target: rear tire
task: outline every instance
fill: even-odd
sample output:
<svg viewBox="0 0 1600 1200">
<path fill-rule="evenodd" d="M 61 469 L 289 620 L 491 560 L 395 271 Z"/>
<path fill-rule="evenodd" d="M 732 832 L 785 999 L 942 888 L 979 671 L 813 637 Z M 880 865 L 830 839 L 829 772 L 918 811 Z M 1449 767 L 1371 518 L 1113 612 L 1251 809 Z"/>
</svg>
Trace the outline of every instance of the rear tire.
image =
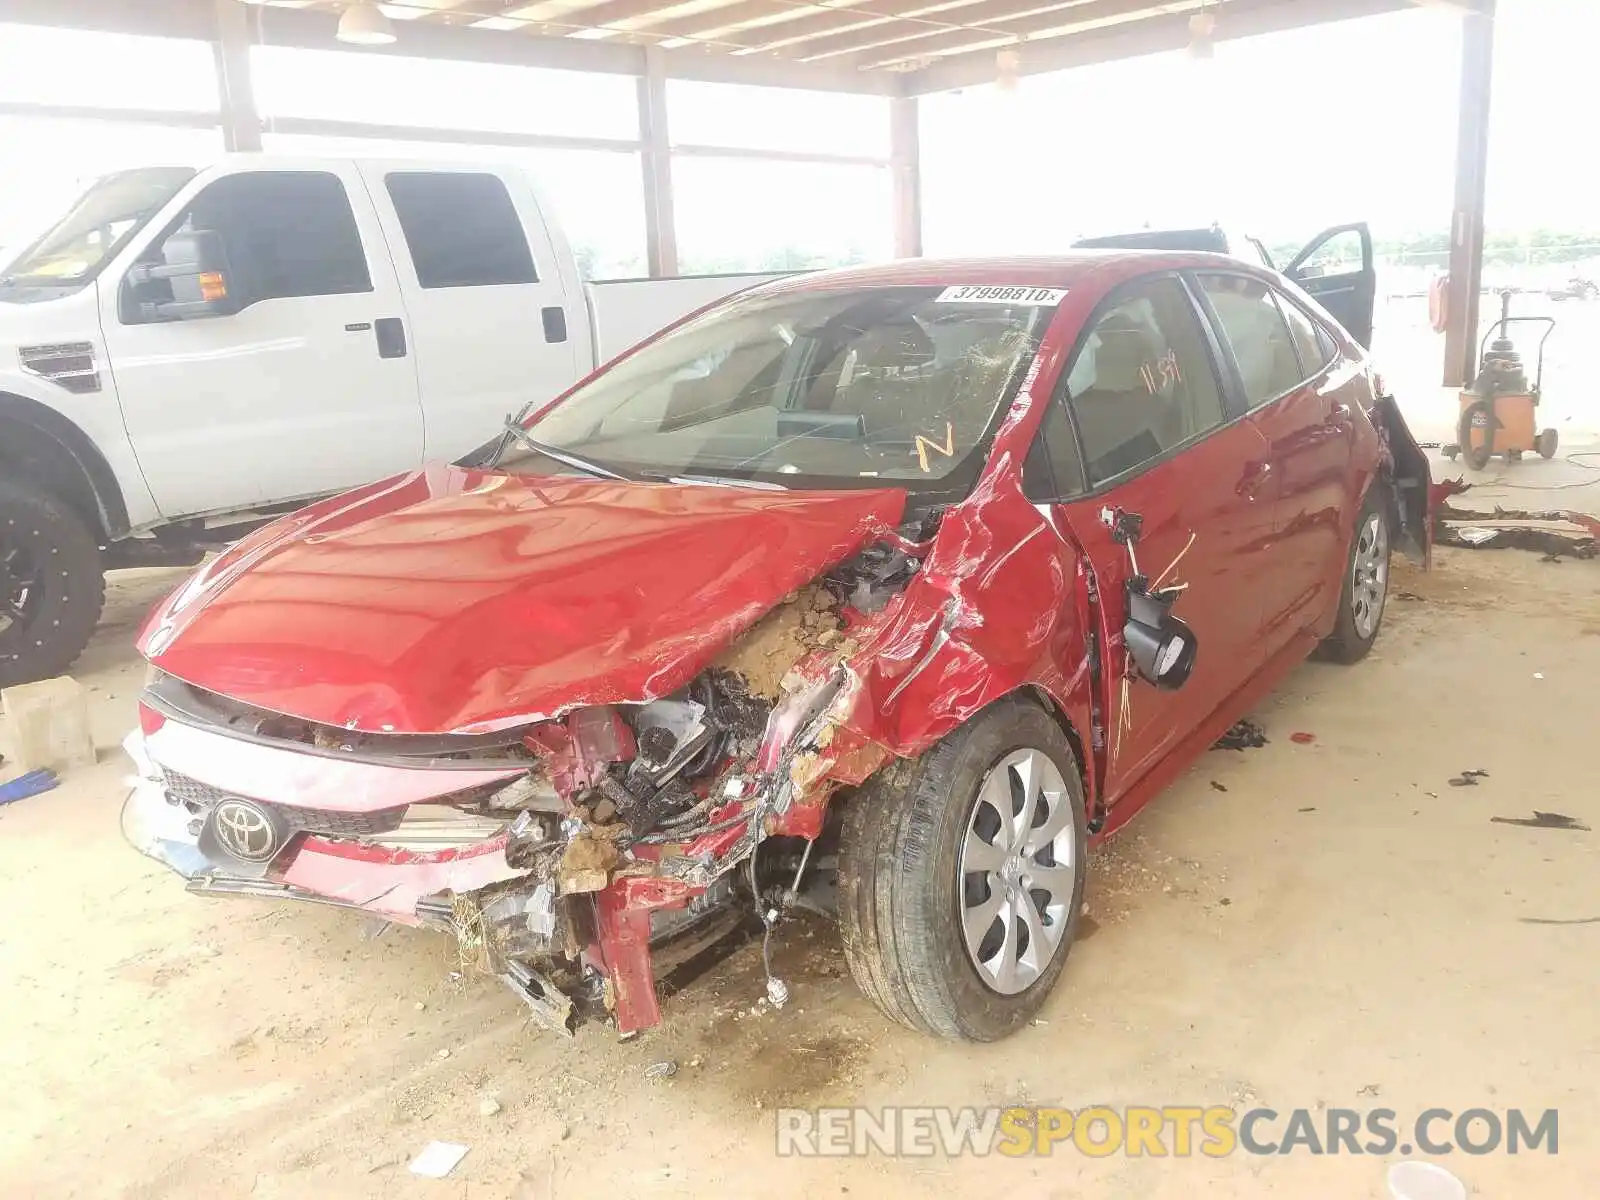
<svg viewBox="0 0 1600 1200">
<path fill-rule="evenodd" d="M 100 616 L 104 598 L 104 582 L 98 541 L 80 517 L 56 497 L 16 482 L 0 479 L 0 687 L 62 675 L 86 647 Z"/>
<path fill-rule="evenodd" d="M 889 1017 L 913 1029 L 953 1040 L 989 1042 L 1012 1033 L 1036 1013 L 1057 981 L 1077 931 L 1086 875 L 1087 828 L 1078 765 L 1070 743 L 1053 717 L 1036 704 L 1015 695 L 996 702 L 915 760 L 899 762 L 879 773 L 847 804 L 840 859 L 840 916 L 847 963 L 860 989 Z"/>
<path fill-rule="evenodd" d="M 1392 544 L 1389 509 L 1380 485 L 1369 489 L 1356 523 L 1342 577 L 1339 608 L 1334 630 L 1321 644 L 1319 657 L 1345 664 L 1357 662 L 1368 654 L 1379 633 L 1388 591 L 1390 548 Z"/>
</svg>

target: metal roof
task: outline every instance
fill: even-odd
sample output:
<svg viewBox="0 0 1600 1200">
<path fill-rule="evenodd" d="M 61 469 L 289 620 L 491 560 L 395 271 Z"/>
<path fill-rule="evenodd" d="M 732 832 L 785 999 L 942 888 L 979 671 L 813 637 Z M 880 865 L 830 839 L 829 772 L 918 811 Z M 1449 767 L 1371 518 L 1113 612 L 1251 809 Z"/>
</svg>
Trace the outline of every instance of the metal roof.
<svg viewBox="0 0 1600 1200">
<path fill-rule="evenodd" d="M 396 0 L 379 5 L 392 22 L 398 39 L 378 52 L 638 74 L 644 53 L 661 53 L 670 77 L 908 95 L 991 82 L 1003 74 L 1026 74 L 1184 47 L 1191 41 L 1191 18 L 1209 11 L 1217 40 L 1399 10 L 1418 3 L 1443 3 L 1466 11 L 1488 7 L 1488 0 L 532 0 Z M 183 36 L 208 37 L 214 0 L 0 0 L 0 20 Z M 258 41 L 317 48 L 345 48 L 333 36 L 346 0 L 256 0 L 248 5 Z"/>
</svg>

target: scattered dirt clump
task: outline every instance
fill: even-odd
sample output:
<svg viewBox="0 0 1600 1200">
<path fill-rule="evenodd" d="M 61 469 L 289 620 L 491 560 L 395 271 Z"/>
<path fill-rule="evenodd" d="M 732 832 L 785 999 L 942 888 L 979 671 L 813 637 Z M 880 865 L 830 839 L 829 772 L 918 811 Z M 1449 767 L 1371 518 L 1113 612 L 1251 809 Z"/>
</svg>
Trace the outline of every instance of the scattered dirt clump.
<svg viewBox="0 0 1600 1200">
<path fill-rule="evenodd" d="M 561 894 L 598 891 L 603 889 L 609 881 L 609 872 L 618 860 L 619 854 L 614 842 L 586 829 L 570 840 L 559 865 L 557 878 Z"/>
<path fill-rule="evenodd" d="M 768 700 L 777 700 L 783 693 L 782 681 L 793 665 L 813 650 L 830 647 L 842 650 L 849 644 L 841 636 L 842 622 L 837 612 L 837 601 L 823 586 L 814 584 L 787 597 L 719 655 L 713 665 L 740 675 L 745 681 L 751 693 Z"/>
</svg>

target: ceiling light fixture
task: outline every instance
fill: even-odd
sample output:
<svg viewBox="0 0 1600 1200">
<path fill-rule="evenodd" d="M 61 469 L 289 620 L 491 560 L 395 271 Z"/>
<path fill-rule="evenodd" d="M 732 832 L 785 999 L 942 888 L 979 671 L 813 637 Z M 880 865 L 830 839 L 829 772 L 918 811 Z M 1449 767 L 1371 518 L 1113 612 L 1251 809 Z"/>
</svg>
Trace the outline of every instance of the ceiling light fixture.
<svg viewBox="0 0 1600 1200">
<path fill-rule="evenodd" d="M 997 87 L 1002 91 L 1010 92 L 1015 90 L 1018 84 L 1019 72 L 1022 60 L 1020 52 L 1015 49 L 1001 49 L 996 53 Z"/>
<path fill-rule="evenodd" d="M 341 42 L 365 46 L 387 45 L 396 42 L 396 37 L 389 19 L 375 3 L 354 3 L 345 8 L 339 22 L 336 37 Z"/>
</svg>

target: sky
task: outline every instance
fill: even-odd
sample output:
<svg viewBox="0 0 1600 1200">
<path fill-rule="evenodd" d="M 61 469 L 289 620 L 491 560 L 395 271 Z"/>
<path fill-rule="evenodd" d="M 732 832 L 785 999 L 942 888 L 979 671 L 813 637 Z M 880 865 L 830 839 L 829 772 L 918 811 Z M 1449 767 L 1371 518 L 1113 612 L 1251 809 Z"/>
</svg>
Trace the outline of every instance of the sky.
<svg viewBox="0 0 1600 1200">
<path fill-rule="evenodd" d="M 925 242 L 929 253 L 1048 252 L 1082 235 L 1144 226 L 1219 222 L 1277 242 L 1310 235 L 1326 225 L 1365 219 L 1383 236 L 1447 228 L 1453 179 L 1460 20 L 1446 7 L 1430 5 L 1394 15 L 1218 44 L 1213 60 L 1170 54 L 1024 79 L 1013 91 L 987 86 L 925 98 L 922 106 Z M 300 116 L 627 139 L 638 134 L 632 79 L 260 46 L 251 53 L 259 105 L 266 118 Z M 1489 224 L 1504 229 L 1600 227 L 1588 183 L 1596 174 L 1586 147 L 1600 114 L 1591 60 L 1600 38 L 1600 4 L 1592 0 L 1500 0 L 1492 147 Z M 888 171 L 681 156 L 674 163 L 679 242 L 683 259 L 735 266 L 787 245 L 876 258 L 890 252 Z M 218 103 L 208 47 L 197 44 L 0 25 L 0 100 L 204 111 Z M 0 244 L 14 243 L 59 209 L 89 178 L 134 163 L 202 160 L 218 151 L 217 131 L 0 117 Z M 266 149 L 299 153 L 405 155 L 515 161 L 532 170 L 575 241 L 596 249 L 603 275 L 643 260 L 639 162 L 634 154 L 346 141 L 279 134 L 268 129 Z M 672 81 L 668 96 L 673 141 L 868 155 L 887 153 L 887 106 L 878 98 Z"/>
</svg>

